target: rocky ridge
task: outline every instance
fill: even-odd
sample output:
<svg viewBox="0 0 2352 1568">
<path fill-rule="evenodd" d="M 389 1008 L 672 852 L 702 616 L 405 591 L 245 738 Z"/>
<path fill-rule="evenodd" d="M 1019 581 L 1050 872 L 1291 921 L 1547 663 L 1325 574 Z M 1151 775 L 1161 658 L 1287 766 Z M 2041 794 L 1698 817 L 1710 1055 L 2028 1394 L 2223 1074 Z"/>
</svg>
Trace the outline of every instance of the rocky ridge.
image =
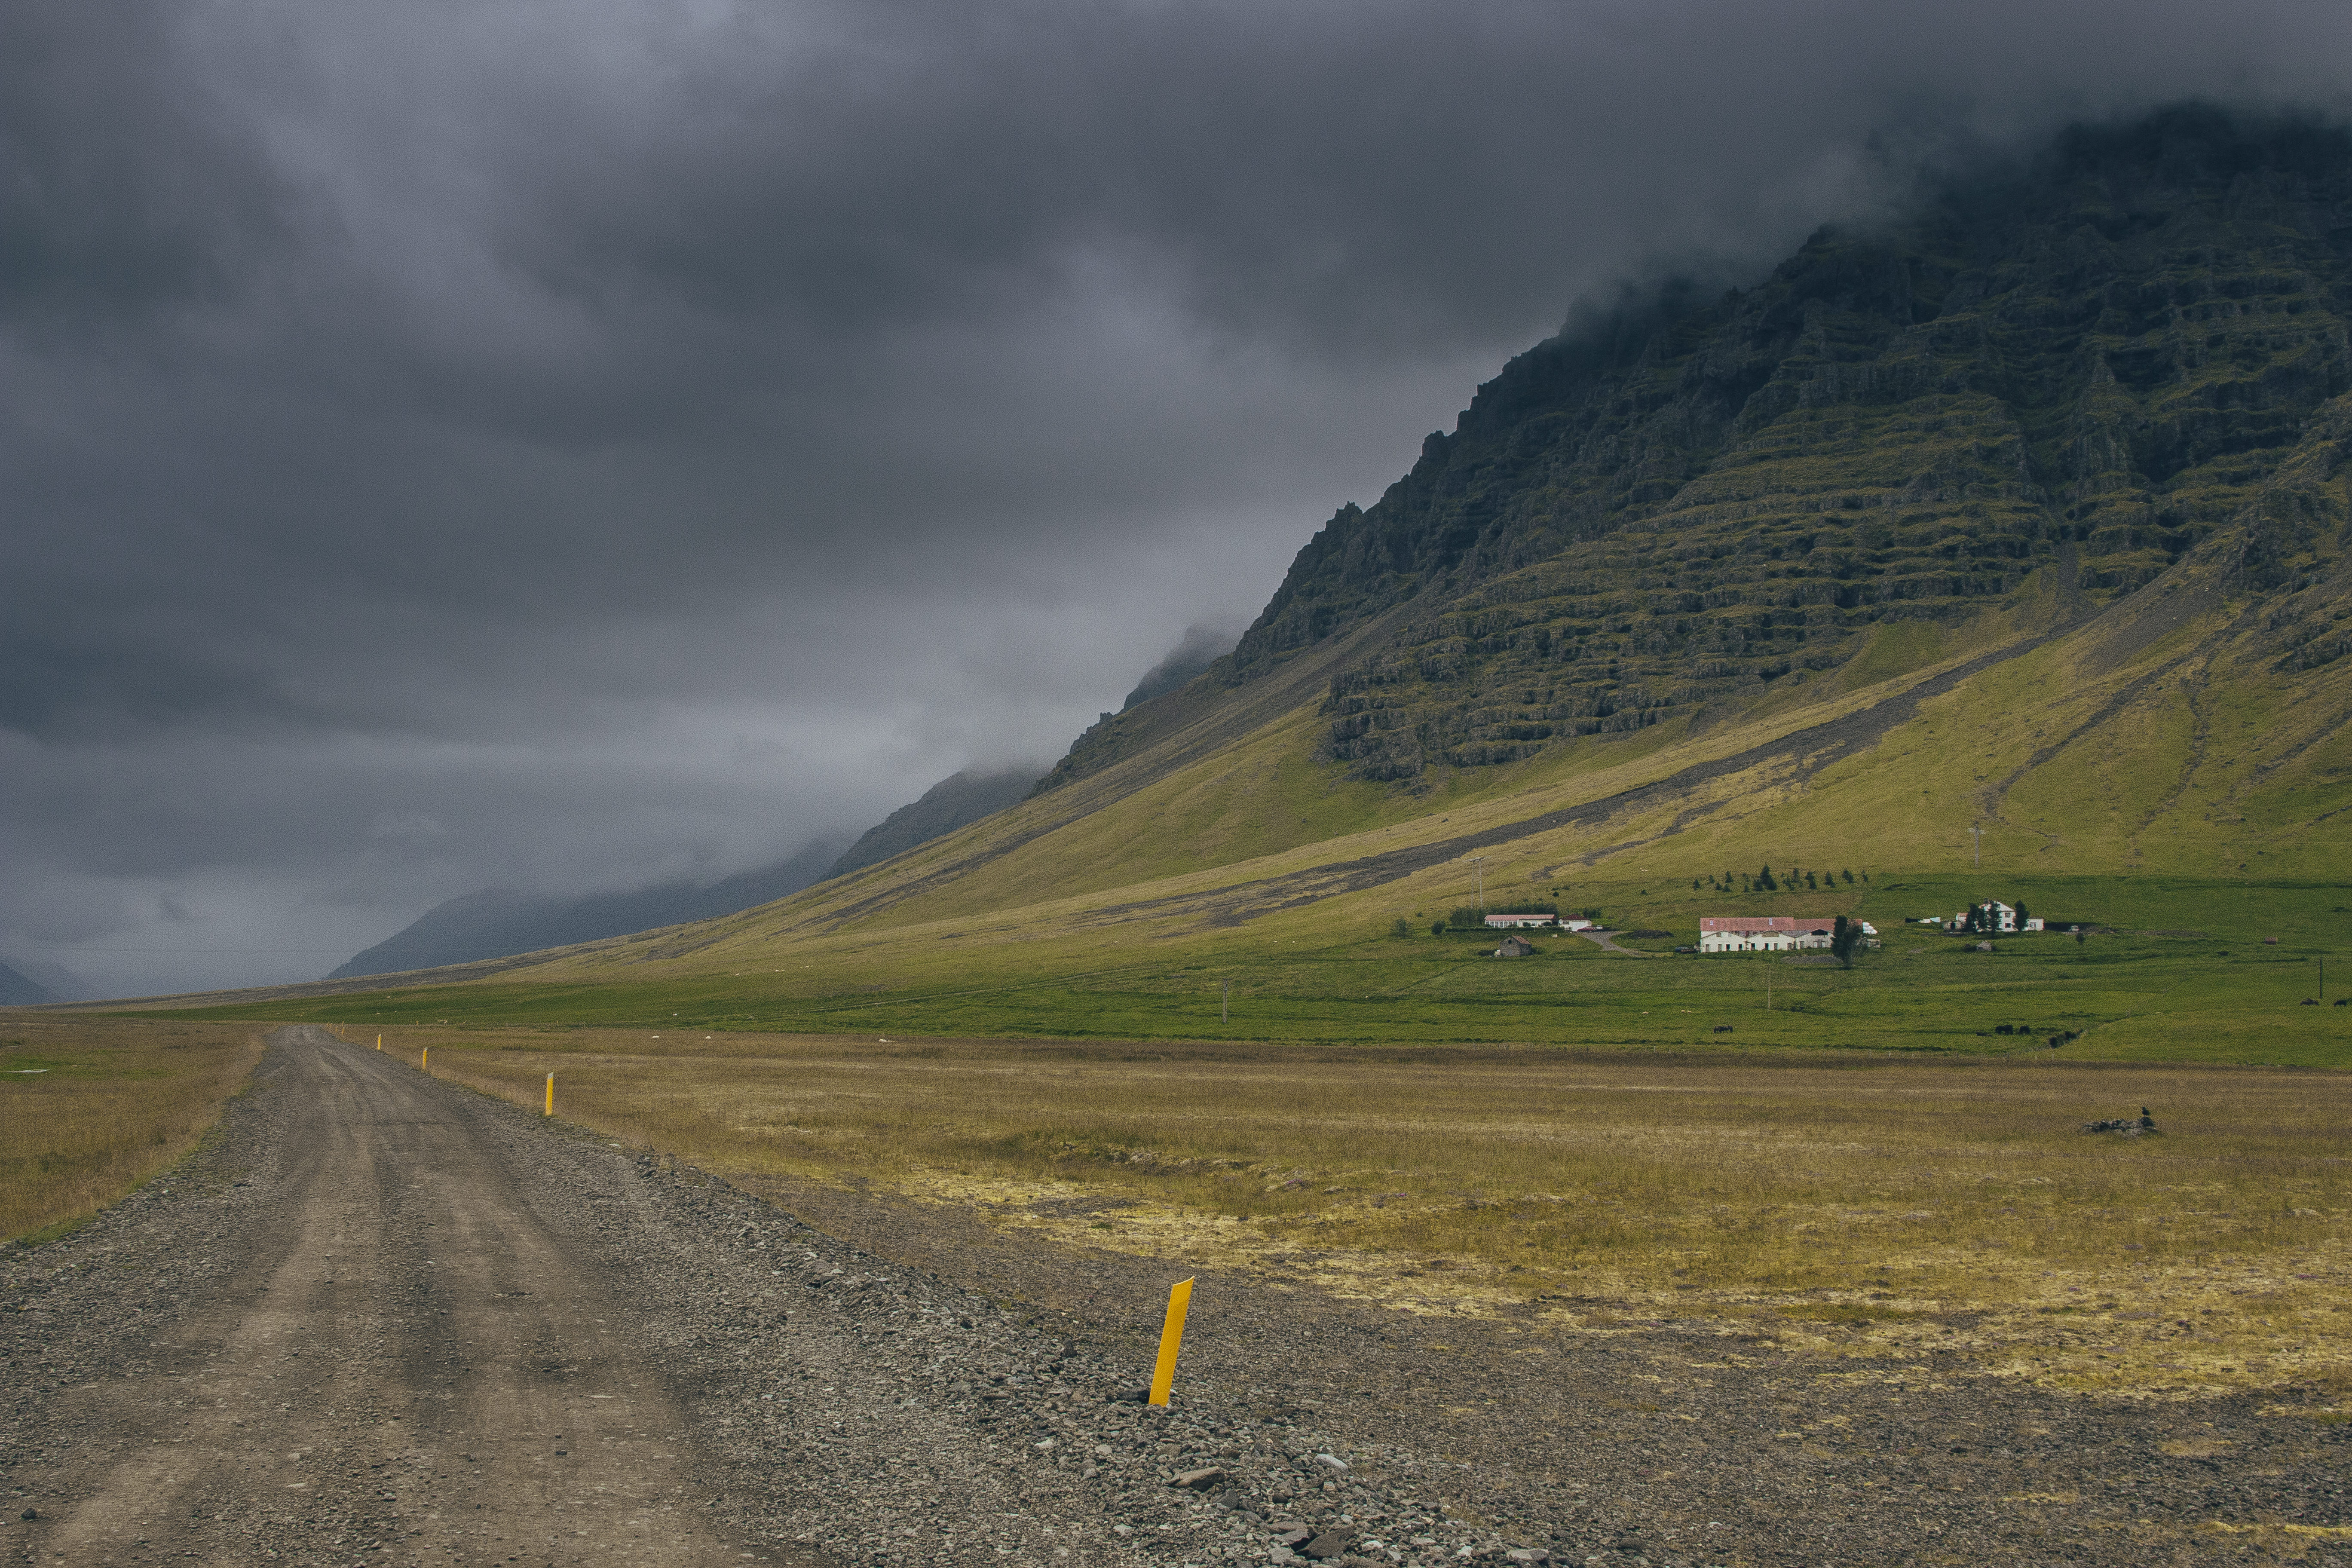
<svg viewBox="0 0 2352 1568">
<path fill-rule="evenodd" d="M 2205 540 L 2231 531 L 2326 404 L 2352 384 L 2352 141 L 2336 130 L 2188 107 L 2125 126 L 2077 129 L 2029 165 L 1948 179 L 1921 194 L 1908 217 L 1872 231 L 1823 230 L 1759 285 L 1709 300 L 1677 283 L 1573 319 L 1559 336 L 1514 360 L 1373 507 L 1344 506 L 1302 551 L 1264 612 L 1211 678 L 1232 687 L 1389 616 L 1392 622 L 1329 678 L 1318 755 L 1360 778 L 1411 783 L 1428 770 L 1514 763 L 1553 747 L 1753 703 L 1782 684 L 1847 670 L 1874 679 L 1940 657 L 1944 634 L 1995 609 L 2048 626 L 2091 613 L 2150 582 Z M 1047 783 L 1082 776 L 1121 754 L 1124 714 L 1093 729 Z M 2335 532 L 2299 541 L 2300 568 L 2320 571 L 2344 549 Z"/>
</svg>

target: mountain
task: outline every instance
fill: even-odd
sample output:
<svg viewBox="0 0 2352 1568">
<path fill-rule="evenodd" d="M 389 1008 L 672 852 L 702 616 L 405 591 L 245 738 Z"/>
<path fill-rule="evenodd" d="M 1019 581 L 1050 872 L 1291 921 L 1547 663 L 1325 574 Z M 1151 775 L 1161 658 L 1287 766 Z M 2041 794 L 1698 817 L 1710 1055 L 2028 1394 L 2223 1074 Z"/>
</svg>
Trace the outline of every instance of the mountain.
<svg viewBox="0 0 2352 1568">
<path fill-rule="evenodd" d="M 29 1005 L 63 1000 L 60 996 L 5 963 L 0 963 L 0 1006 Z"/>
<path fill-rule="evenodd" d="M 21 976 L 50 993 L 56 1000 L 71 1001 L 99 999 L 102 994 L 100 989 L 74 972 L 50 960 L 28 957 L 18 954 L 0 954 L 0 961 Z"/>
<path fill-rule="evenodd" d="M 983 818 L 1024 798 L 1037 783 L 1041 769 L 1033 765 L 987 773 L 960 772 L 930 787 L 918 801 L 897 810 L 860 837 L 824 873 L 826 879 L 837 878 L 882 861 Z"/>
<path fill-rule="evenodd" d="M 1822 231 L 1757 287 L 1703 300 L 1677 284 L 1578 319 L 1480 389 L 1453 435 L 1432 434 L 1413 468 L 1368 510 L 1344 506 L 1309 543 L 1218 675 L 1234 688 L 1354 632 L 1370 633 L 1329 679 L 1317 753 L 1359 779 L 1398 782 L 1517 763 L 1580 737 L 1622 734 L 1678 717 L 1700 724 L 1788 682 L 1896 672 L 2043 573 L 2060 614 L 2093 612 L 2152 581 L 2240 515 L 2326 400 L 2350 386 L 2347 137 L 2297 121 L 2249 127 L 2194 107 L 2119 129 L 2077 129 L 2032 165 L 1946 184 L 1906 221 L 1874 232 Z M 1055 770 L 1056 784 L 1131 752 L 1157 717 L 1141 711 L 1107 721 Z"/>
<path fill-rule="evenodd" d="M 1906 216 L 1869 230 L 1822 230 L 1754 286 L 1707 298 L 1673 284 L 1574 317 L 1559 335 L 1512 361 L 1370 509 L 1343 507 L 1302 550 L 1255 623 L 1202 677 L 1094 725 L 1018 810 L 934 844 L 892 884 L 803 896 L 809 931 L 1099 899 L 1140 910 L 1146 886 L 1275 860 L 1356 865 L 1367 835 L 1453 845 L 1465 808 L 1534 856 L 1595 858 L 1677 838 L 1700 867 L 1760 862 L 1783 831 L 1825 846 L 1879 846 L 1888 865 L 1977 813 L 2082 870 L 2158 864 L 2230 874 L 2290 845 L 2305 865 L 2341 858 L 2301 841 L 2346 793 L 2343 442 L 2352 371 L 2352 139 L 2336 128 L 2186 106 L 2126 125 L 2074 129 L 2032 160 L 1926 186 Z M 1816 793 L 1836 767 L 1871 775 L 1868 813 Z M 1664 813 L 1637 836 L 1625 790 Z M 1620 837 L 1560 836 L 1563 813 Z M 1369 889 L 1387 872 L 1359 866 L 1337 882 Z"/>
<path fill-rule="evenodd" d="M 1822 230 L 1752 286 L 1716 295 L 1669 284 L 1573 315 L 1561 333 L 1513 360 L 1371 507 L 1342 507 L 1300 552 L 1254 625 L 1204 671 L 1093 725 L 1022 802 L 759 911 L 528 962 L 493 983 L 599 996 L 597 1016 L 635 1016 L 630 986 L 709 987 L 736 1016 L 881 1023 L 879 992 L 923 998 L 937 1033 L 1133 1029 L 1239 963 L 1346 1030 L 1370 1031 L 1415 997 L 1379 978 L 1395 923 L 1488 896 L 1572 897 L 1637 926 L 1686 930 L 1736 868 L 1875 868 L 1876 915 L 1941 911 L 2022 878 L 2071 879 L 2069 900 L 2164 879 L 2189 924 L 2231 929 L 2271 918 L 2252 890 L 2352 879 L 2352 137 L 2330 126 L 2189 108 L 2067 133 L 2032 160 L 1925 183 L 1903 216 L 1868 228 Z"/>
<path fill-rule="evenodd" d="M 1198 625 L 1189 628 L 1175 648 L 1142 678 L 1124 700 L 1120 712 L 1179 689 L 1207 671 L 1219 658 L 1231 651 L 1237 639 L 1233 633 Z"/>
<path fill-rule="evenodd" d="M 823 879 L 843 876 L 972 823 L 1024 797 L 1043 770 L 1034 765 L 998 772 L 961 772 L 932 786 L 917 802 L 895 811 L 843 851 L 837 839 L 814 841 L 784 862 L 705 886 L 679 881 L 634 891 L 567 897 L 535 896 L 509 890 L 489 890 L 446 900 L 387 940 L 362 952 L 331 973 L 331 980 L 463 964 L 596 942 L 730 914 L 774 902 Z"/>
<path fill-rule="evenodd" d="M 436 906 L 386 941 L 364 951 L 332 972 L 330 979 L 425 969 L 562 947 L 728 914 L 773 901 L 807 887 L 822 876 L 840 840 L 815 840 L 783 862 L 703 886 L 681 881 L 633 891 L 563 898 L 494 890 L 462 896 Z"/>
</svg>

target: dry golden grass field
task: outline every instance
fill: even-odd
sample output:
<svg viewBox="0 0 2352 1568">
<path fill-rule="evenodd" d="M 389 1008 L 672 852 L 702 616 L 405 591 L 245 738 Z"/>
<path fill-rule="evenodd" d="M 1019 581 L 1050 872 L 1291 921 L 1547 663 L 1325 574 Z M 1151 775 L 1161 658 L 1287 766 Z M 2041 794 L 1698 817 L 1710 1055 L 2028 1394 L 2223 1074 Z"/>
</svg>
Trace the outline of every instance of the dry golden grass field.
<svg viewBox="0 0 2352 1568">
<path fill-rule="evenodd" d="M 2050 1386 L 2162 1394 L 2303 1382 L 2352 1388 L 2352 1270 L 2345 1263 L 2352 1077 L 2317 1070 L 1984 1060 L 1602 1055 L 1545 1050 L 1069 1045 L 615 1031 L 404 1029 L 384 1044 L 440 1076 L 534 1107 L 553 1071 L 558 1117 L 748 1183 L 781 1176 L 856 1184 L 978 1209 L 999 1226 L 1197 1266 L 1249 1268 L 1425 1313 L 1482 1313 L 1516 1301 L 1591 1333 L 1665 1313 L 1721 1321 L 1833 1357 L 1954 1352 Z M 2157 1136 L 2084 1134 L 2084 1121 L 2136 1113 L 2153 1109 Z"/>
<path fill-rule="evenodd" d="M 11 1015 L 0 1020 L 0 1240 L 52 1234 L 88 1217 L 184 1156 L 218 1119 L 224 1102 L 242 1087 L 260 1055 L 266 1026 L 81 1016 Z"/>
</svg>

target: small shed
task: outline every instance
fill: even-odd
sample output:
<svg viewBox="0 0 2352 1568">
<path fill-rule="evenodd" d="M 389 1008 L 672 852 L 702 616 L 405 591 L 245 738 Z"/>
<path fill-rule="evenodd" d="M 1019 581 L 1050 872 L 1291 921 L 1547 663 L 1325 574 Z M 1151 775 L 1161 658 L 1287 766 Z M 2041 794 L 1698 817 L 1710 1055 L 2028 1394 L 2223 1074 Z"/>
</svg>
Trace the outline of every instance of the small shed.
<svg viewBox="0 0 2352 1568">
<path fill-rule="evenodd" d="M 1506 938 L 1502 944 L 1495 950 L 1493 955 L 1499 958 L 1512 958 L 1532 955 L 1536 951 L 1533 945 L 1521 937 L 1515 934 Z"/>
</svg>

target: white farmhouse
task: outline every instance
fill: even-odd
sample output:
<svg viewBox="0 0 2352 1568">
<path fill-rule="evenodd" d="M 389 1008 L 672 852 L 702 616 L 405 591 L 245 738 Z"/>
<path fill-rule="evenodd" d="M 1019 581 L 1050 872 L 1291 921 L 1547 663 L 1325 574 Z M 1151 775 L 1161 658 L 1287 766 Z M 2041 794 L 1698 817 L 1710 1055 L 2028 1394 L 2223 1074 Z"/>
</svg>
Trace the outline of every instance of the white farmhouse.
<svg viewBox="0 0 2352 1568">
<path fill-rule="evenodd" d="M 2011 933 L 2019 931 L 2018 910 L 1997 900 L 1975 906 L 1978 921 L 1976 929 L 1994 933 Z M 1947 929 L 1952 931 L 1968 930 L 1970 910 L 1965 910 L 1957 913 L 1947 924 Z M 2029 922 L 2033 929 L 2038 929 L 2038 922 Z"/>
<path fill-rule="evenodd" d="M 1484 916 L 1484 925 L 1489 929 L 1521 929 L 1550 927 L 1559 923 L 1559 918 L 1554 914 L 1543 912 L 1524 912 L 1520 913 L 1491 913 Z"/>
<path fill-rule="evenodd" d="M 1834 919 L 1791 917 L 1710 917 L 1700 920 L 1700 953 L 1783 952 L 1830 948 L 1834 933 Z M 1869 922 L 1855 922 L 1864 937 L 1874 946 L 1877 933 Z"/>
<path fill-rule="evenodd" d="M 1802 948 L 1825 948 L 1830 945 L 1832 926 L 1830 921 L 1786 917 L 1707 917 L 1700 921 L 1700 952 L 1706 953 L 1793 951 Z"/>
</svg>

